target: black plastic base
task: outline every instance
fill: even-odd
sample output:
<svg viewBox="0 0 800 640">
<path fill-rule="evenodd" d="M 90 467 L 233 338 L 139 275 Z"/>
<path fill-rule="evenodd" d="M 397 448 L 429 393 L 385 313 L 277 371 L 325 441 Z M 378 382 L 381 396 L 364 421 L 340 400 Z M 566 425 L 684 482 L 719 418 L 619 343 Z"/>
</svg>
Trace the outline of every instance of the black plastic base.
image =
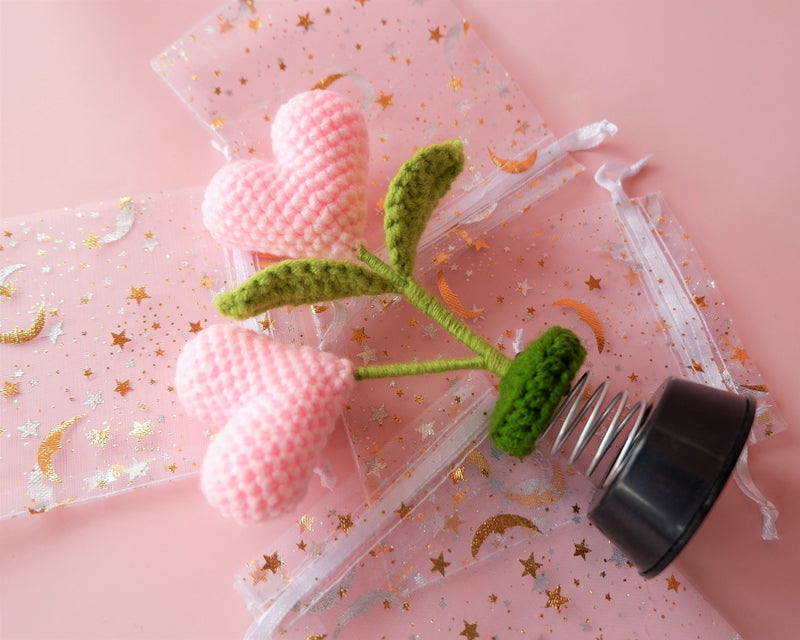
<svg viewBox="0 0 800 640">
<path fill-rule="evenodd" d="M 755 401 L 751 398 L 678 378 L 669 378 L 657 391 L 650 403 L 644 424 L 620 472 L 607 488 L 597 496 L 590 507 L 588 517 L 646 577 L 653 577 L 663 570 L 681 551 L 705 518 L 734 468 L 745 444 L 755 415 Z"/>
</svg>

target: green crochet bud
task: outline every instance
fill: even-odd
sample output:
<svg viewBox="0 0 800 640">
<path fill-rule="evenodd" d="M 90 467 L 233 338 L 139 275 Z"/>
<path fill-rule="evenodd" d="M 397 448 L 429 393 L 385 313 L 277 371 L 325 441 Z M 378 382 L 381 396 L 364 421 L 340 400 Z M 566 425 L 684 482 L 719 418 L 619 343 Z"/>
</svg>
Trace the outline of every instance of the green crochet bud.
<svg viewBox="0 0 800 640">
<path fill-rule="evenodd" d="M 586 352 L 577 336 L 568 329 L 557 326 L 550 329 L 533 342 L 512 361 L 508 370 L 499 383 L 499 396 L 490 422 L 490 434 L 496 447 L 514 456 L 523 457 L 534 451 L 536 441 L 548 427 L 562 397 L 568 393 L 573 377 L 584 361 Z"/>
</svg>

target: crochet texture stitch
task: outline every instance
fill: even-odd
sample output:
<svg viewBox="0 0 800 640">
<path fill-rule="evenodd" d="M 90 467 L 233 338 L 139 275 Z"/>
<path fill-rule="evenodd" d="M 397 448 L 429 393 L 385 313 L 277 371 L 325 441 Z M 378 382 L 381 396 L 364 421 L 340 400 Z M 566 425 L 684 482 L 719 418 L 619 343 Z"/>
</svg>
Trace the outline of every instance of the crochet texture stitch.
<svg viewBox="0 0 800 640">
<path fill-rule="evenodd" d="M 366 211 L 368 156 L 368 137 L 364 117 L 357 105 L 340 95 L 324 91 L 312 91 L 297 95 L 279 108 L 271 132 L 275 163 L 258 160 L 236 161 L 220 169 L 207 187 L 202 209 L 204 223 L 214 238 L 238 248 L 290 257 L 308 257 L 346 258 L 353 255 L 362 241 Z"/>
<path fill-rule="evenodd" d="M 210 326 L 188 342 L 177 362 L 176 389 L 186 412 L 211 428 L 225 425 L 208 446 L 200 485 L 208 502 L 224 515 L 241 523 L 264 520 L 291 511 L 305 494 L 310 476 L 322 450 L 335 426 L 338 415 L 355 382 L 352 362 L 308 347 L 289 346 L 275 341 L 266 336 L 231 324 Z"/>
</svg>

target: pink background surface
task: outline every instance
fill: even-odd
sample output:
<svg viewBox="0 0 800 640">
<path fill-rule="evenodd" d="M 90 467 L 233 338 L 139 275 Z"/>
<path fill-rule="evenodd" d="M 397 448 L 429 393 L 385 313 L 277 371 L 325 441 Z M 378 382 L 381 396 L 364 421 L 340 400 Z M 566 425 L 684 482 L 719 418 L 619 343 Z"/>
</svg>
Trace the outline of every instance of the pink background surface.
<svg viewBox="0 0 800 640">
<path fill-rule="evenodd" d="M 554 132 L 561 133 L 605 117 L 620 125 L 620 134 L 603 148 L 579 157 L 589 170 L 576 190 L 571 185 L 542 205 L 552 212 L 602 200 L 604 194 L 589 185 L 592 171 L 607 159 L 630 161 L 655 153 L 650 169 L 627 186 L 630 194 L 662 190 L 722 287 L 748 352 L 756 360 L 791 427 L 752 450 L 753 475 L 764 492 L 781 508 L 780 541 L 768 544 L 758 541 L 759 516 L 738 492 L 729 489 L 679 563 L 681 569 L 747 640 L 795 638 L 800 564 L 800 407 L 793 372 L 800 355 L 798 274 L 794 250 L 800 230 L 793 187 L 800 132 L 795 121 L 800 109 L 800 47 L 794 30 L 800 11 L 794 2 L 729 3 L 724 11 L 685 0 L 659 5 L 634 1 L 455 0 L 458 7 L 532 99 Z M 0 217 L 163 189 L 171 190 L 205 183 L 221 162 L 206 133 L 149 67 L 149 59 L 219 4 L 217 0 L 2 2 L 0 41 L 2 64 Z M 205 505 L 192 479 L 0 524 L 0 633 L 3 638 L 240 638 L 251 618 L 231 586 L 234 571 L 263 544 L 264 530 L 242 528 L 222 520 Z"/>
</svg>

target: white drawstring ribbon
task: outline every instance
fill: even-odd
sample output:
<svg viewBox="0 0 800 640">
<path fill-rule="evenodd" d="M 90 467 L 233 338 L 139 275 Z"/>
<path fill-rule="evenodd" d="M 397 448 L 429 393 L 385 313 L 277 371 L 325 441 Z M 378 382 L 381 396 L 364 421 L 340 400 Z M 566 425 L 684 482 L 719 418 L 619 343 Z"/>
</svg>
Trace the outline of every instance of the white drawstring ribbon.
<svg viewBox="0 0 800 640">
<path fill-rule="evenodd" d="M 622 187 L 622 180 L 637 174 L 652 156 L 647 156 L 632 165 L 610 162 L 600 167 L 595 176 L 596 183 L 608 191 L 631 244 L 643 267 L 639 273 L 650 300 L 666 299 L 666 304 L 660 304 L 659 309 L 668 316 L 665 326 L 671 342 L 675 344 L 677 357 L 700 376 L 706 384 L 719 388 L 727 388 L 738 392 L 739 388 L 726 368 L 720 369 L 716 362 L 723 362 L 716 345 L 708 337 L 710 333 L 703 319 L 693 307 L 692 298 L 683 281 L 678 277 L 639 204 L 629 198 Z M 747 444 L 745 446 L 732 474 L 740 490 L 757 504 L 762 515 L 762 540 L 772 540 L 778 537 L 775 523 L 779 510 L 761 493 L 749 473 Z"/>
</svg>

